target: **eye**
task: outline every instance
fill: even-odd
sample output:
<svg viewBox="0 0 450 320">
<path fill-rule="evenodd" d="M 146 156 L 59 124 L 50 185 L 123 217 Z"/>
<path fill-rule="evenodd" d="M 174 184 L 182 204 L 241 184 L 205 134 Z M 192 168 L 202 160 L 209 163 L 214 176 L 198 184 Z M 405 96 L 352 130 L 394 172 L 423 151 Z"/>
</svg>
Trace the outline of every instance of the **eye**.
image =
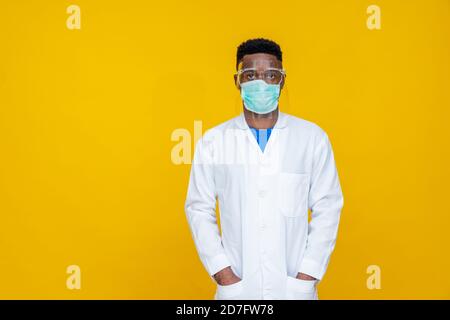
<svg viewBox="0 0 450 320">
<path fill-rule="evenodd" d="M 275 77 L 275 76 L 274 72 L 267 72 L 266 75 L 266 79 L 274 79 Z"/>
</svg>

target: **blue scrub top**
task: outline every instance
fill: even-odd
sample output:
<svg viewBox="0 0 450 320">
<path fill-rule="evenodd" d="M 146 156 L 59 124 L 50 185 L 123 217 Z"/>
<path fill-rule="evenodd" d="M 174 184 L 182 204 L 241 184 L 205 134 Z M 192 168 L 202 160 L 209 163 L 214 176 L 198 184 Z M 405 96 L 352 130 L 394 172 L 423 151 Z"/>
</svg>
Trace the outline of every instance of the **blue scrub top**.
<svg viewBox="0 0 450 320">
<path fill-rule="evenodd" d="M 263 129 L 258 129 L 251 127 L 250 128 L 251 130 L 256 139 L 258 144 L 263 152 L 268 141 L 273 128 Z"/>
</svg>

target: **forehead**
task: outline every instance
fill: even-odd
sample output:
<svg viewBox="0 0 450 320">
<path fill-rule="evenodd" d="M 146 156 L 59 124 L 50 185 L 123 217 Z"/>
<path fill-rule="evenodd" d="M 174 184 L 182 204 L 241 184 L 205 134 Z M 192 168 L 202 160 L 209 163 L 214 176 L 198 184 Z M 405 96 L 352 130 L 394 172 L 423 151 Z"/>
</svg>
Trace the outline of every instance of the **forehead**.
<svg viewBox="0 0 450 320">
<path fill-rule="evenodd" d="M 271 67 L 272 68 L 281 68 L 282 66 L 281 62 L 273 55 L 264 53 L 254 53 L 256 54 L 252 54 L 244 55 L 241 61 L 238 66 L 238 69 L 249 68 L 253 68 L 262 69 Z"/>
</svg>

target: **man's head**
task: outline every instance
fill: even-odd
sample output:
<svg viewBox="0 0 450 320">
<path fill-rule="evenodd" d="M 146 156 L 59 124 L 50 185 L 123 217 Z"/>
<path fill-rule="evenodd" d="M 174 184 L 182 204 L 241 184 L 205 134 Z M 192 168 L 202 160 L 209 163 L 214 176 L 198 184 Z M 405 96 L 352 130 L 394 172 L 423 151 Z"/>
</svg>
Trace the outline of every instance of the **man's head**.
<svg viewBox="0 0 450 320">
<path fill-rule="evenodd" d="M 279 66 L 281 67 L 282 59 L 282 52 L 280 46 L 276 43 L 274 41 L 262 38 L 258 38 L 252 39 L 246 41 L 239 45 L 237 49 L 236 69 L 238 70 L 239 64 L 243 59 L 247 55 L 258 54 L 264 54 L 273 56 L 279 62 Z"/>
<path fill-rule="evenodd" d="M 282 61 L 282 52 L 280 46 L 276 43 L 274 41 L 262 38 L 257 38 L 248 40 L 240 44 L 237 49 L 236 62 L 236 69 L 237 71 L 245 69 L 256 69 L 256 74 L 253 75 L 258 77 L 258 72 L 262 72 L 265 70 L 278 69 L 283 70 Z M 244 79 L 238 79 L 238 73 L 234 77 L 235 85 L 240 89 L 241 80 L 253 80 L 248 78 Z M 285 75 L 285 73 L 281 80 L 280 87 L 283 88 Z"/>
<path fill-rule="evenodd" d="M 282 52 L 280 46 L 273 41 L 263 38 L 249 39 L 238 46 L 237 52 L 236 67 L 237 72 L 234 76 L 234 80 L 237 88 L 241 91 L 241 95 L 245 106 L 252 112 L 263 114 L 271 112 L 277 106 L 280 90 L 284 87 L 285 75 L 282 64 Z"/>
</svg>

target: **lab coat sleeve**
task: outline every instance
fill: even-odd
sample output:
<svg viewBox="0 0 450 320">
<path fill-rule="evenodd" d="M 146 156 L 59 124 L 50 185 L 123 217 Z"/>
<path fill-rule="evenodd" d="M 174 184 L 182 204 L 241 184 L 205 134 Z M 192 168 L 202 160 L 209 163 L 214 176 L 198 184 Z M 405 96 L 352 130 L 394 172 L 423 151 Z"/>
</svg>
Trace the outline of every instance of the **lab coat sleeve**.
<svg viewBox="0 0 450 320">
<path fill-rule="evenodd" d="M 213 163 L 212 142 L 205 139 L 206 133 L 197 143 L 192 164 L 189 183 L 185 205 L 185 210 L 187 218 L 197 251 L 203 264 L 210 276 L 231 265 L 225 253 L 220 235 L 216 217 L 216 194 L 213 170 L 214 166 Z"/>
<path fill-rule="evenodd" d="M 334 249 L 336 240 L 340 215 L 343 205 L 343 196 L 337 171 L 331 144 L 327 135 L 322 129 L 316 139 L 311 175 L 309 198 L 309 208 L 311 211 L 311 219 L 308 228 L 307 246 L 301 262 L 299 272 L 312 276 L 319 280 L 323 277 L 327 268 L 331 254 Z"/>
</svg>

